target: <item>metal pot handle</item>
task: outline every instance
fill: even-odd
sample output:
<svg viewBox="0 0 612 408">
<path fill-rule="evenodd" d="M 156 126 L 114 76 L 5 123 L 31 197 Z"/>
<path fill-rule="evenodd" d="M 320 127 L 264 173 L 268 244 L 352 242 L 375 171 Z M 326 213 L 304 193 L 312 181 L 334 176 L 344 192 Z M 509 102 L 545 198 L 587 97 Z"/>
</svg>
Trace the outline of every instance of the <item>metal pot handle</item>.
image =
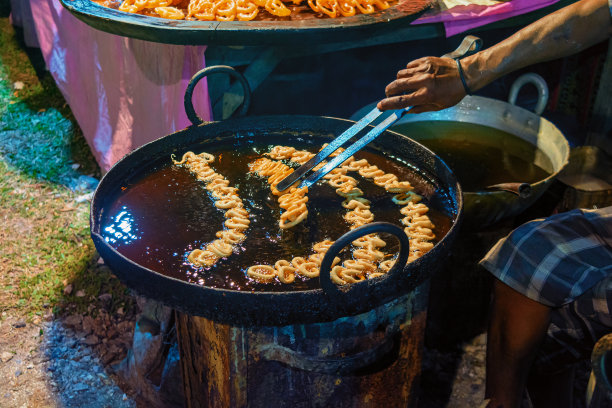
<svg viewBox="0 0 612 408">
<path fill-rule="evenodd" d="M 508 98 L 508 102 L 511 104 L 516 105 L 516 99 L 521 88 L 525 85 L 529 83 L 533 84 L 538 90 L 538 99 L 534 109 L 534 113 L 539 116 L 543 113 L 548 101 L 549 95 L 549 90 L 546 81 L 539 75 L 535 73 L 526 73 L 515 80 L 512 85 L 510 91 Z"/>
<path fill-rule="evenodd" d="M 319 277 L 320 285 L 324 292 L 331 298 L 337 298 L 349 291 L 352 285 L 348 285 L 346 292 L 332 282 L 330 274 L 333 261 L 336 256 L 346 245 L 363 236 L 374 233 L 389 233 L 398 238 L 400 245 L 399 255 L 395 263 L 383 279 L 393 279 L 395 275 L 398 271 L 402 271 L 407 263 L 409 252 L 409 240 L 403 229 L 391 223 L 385 222 L 376 222 L 361 226 L 344 234 L 330 246 L 321 263 Z M 353 285 L 358 285 L 362 283 L 357 283 Z"/>
<path fill-rule="evenodd" d="M 251 90 L 247 80 L 243 75 L 231 66 L 221 65 L 215 65 L 213 66 L 207 67 L 197 72 L 190 80 L 186 89 L 184 97 L 184 103 L 185 111 L 187 116 L 194 126 L 197 126 L 205 122 L 196 114 L 192 99 L 195 85 L 203 78 L 211 74 L 225 73 L 238 79 L 243 88 L 244 94 L 243 100 L 239 111 L 238 112 L 238 116 L 245 116 L 250 106 L 251 98 Z"/>
</svg>

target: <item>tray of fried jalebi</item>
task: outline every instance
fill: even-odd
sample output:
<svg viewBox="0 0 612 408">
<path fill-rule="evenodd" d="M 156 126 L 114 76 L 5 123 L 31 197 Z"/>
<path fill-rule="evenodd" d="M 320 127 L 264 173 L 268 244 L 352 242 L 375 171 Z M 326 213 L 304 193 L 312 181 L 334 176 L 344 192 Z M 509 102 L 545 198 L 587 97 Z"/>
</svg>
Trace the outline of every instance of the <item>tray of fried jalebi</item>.
<svg viewBox="0 0 612 408">
<path fill-rule="evenodd" d="M 78 18 L 94 28 L 119 35 L 161 43 L 191 45 L 274 45 L 317 44 L 356 40 L 387 32 L 411 22 L 432 4 L 432 0 L 60 0 L 63 6 Z"/>
</svg>

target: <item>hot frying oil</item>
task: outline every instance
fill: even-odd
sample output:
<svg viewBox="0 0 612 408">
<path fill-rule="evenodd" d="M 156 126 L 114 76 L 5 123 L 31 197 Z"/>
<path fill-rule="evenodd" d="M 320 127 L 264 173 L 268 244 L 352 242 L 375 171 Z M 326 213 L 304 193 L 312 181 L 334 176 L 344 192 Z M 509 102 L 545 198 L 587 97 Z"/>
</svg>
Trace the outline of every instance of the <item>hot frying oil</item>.
<svg viewBox="0 0 612 408">
<path fill-rule="evenodd" d="M 346 210 L 341 205 L 342 199 L 328 183 L 320 182 L 309 189 L 308 214 L 306 220 L 292 228 L 284 230 L 278 227 L 281 210 L 276 196 L 272 195 L 266 179 L 249 172 L 248 164 L 269 150 L 269 145 L 261 149 L 247 147 L 236 150 L 229 149 L 218 152 L 206 150 L 217 158 L 210 166 L 238 189 L 238 193 L 250 215 L 250 226 L 245 232 L 246 239 L 235 247 L 234 254 L 220 260 L 211 268 L 198 268 L 187 262 L 187 255 L 194 249 L 203 247 L 215 239 L 215 233 L 223 229 L 224 210 L 217 209 L 211 196 L 204 183 L 200 181 L 185 167 L 173 165 L 170 158 L 154 171 L 122 187 L 105 212 L 102 221 L 103 235 L 107 241 L 126 257 L 147 268 L 171 277 L 207 286 L 231 289 L 279 291 L 319 288 L 318 279 L 298 279 L 291 285 L 276 283 L 263 284 L 255 282 L 246 277 L 246 267 L 257 264 L 274 265 L 275 261 L 285 259 L 289 261 L 296 256 L 306 257 L 313 254 L 312 244 L 326 239 L 335 240 L 349 230 L 349 224 L 342 218 Z M 354 172 L 354 176 L 367 199 L 371 200 L 371 209 L 376 221 L 385 221 L 400 225 L 400 207 L 392 203 L 390 193 Z M 364 158 L 387 172 L 395 173 L 401 180 L 409 180 L 421 194 L 427 188 L 427 183 L 405 165 L 386 158 L 379 154 L 362 151 L 355 158 Z M 451 216 L 444 213 L 444 198 L 430 192 L 426 201 L 431 207 L 429 215 L 436 227 L 434 231 L 438 238 L 443 237 L 451 226 Z M 391 237 L 385 251 L 395 255 L 399 247 Z"/>
<path fill-rule="evenodd" d="M 500 130 L 484 126 L 458 122 L 429 121 L 402 124 L 394 127 L 393 130 L 409 137 L 424 145 L 438 155 L 451 167 L 464 191 L 475 192 L 495 184 L 515 182 L 532 184 L 548 177 L 552 172 L 552 165 L 547 155 L 532 144 L 516 136 Z"/>
</svg>

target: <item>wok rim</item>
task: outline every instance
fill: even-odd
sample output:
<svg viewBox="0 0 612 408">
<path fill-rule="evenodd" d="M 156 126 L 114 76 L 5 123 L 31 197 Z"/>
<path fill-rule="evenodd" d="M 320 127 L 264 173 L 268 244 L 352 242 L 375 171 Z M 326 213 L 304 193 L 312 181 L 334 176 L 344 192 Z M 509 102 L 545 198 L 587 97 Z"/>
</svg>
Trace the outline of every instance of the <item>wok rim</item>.
<svg viewBox="0 0 612 408">
<path fill-rule="evenodd" d="M 286 302 L 297 297 L 323 297 L 327 307 L 338 304 L 320 287 L 313 289 L 281 291 L 253 290 L 241 290 L 213 287 L 190 282 L 155 271 L 143 266 L 123 255 L 115 248 L 104 240 L 101 234 L 101 213 L 94 211 L 99 208 L 105 208 L 104 199 L 100 197 L 102 190 L 108 188 L 109 179 L 116 177 L 113 170 L 128 163 L 131 159 L 133 154 L 151 145 L 173 136 L 204 126 L 225 125 L 229 122 L 249 122 L 255 120 L 259 123 L 267 123 L 267 119 L 273 118 L 277 120 L 286 118 L 307 120 L 311 119 L 339 121 L 349 124 L 355 123 L 350 120 L 326 116 L 300 115 L 270 115 L 268 116 L 252 116 L 188 127 L 171 134 L 156 139 L 136 149 L 119 160 L 111 168 L 102 178 L 95 191 L 91 202 L 90 219 L 90 233 L 96 247 L 98 243 L 103 245 L 105 250 L 110 250 L 115 258 L 110 262 L 105 262 L 116 276 L 123 280 L 110 264 L 120 262 L 125 263 L 164 281 L 181 286 L 185 286 L 200 293 L 204 296 L 212 293 L 216 296 L 224 297 L 230 296 L 239 302 L 243 299 L 254 300 L 261 302 L 274 299 Z M 451 176 L 454 184 L 440 183 L 440 187 L 448 197 L 451 222 L 451 226 L 444 236 L 437 242 L 431 250 L 421 257 L 403 267 L 402 271 L 419 269 L 424 262 L 435 255 L 440 256 L 440 264 L 447 254 L 438 255 L 438 252 L 443 251 L 455 238 L 463 217 L 463 194 L 460 185 L 452 171 L 444 161 L 430 150 L 414 141 L 410 140 L 445 169 L 446 174 Z M 380 283 L 385 285 L 387 275 L 352 284 L 348 294 L 361 290 L 369 290 L 368 286 L 372 286 Z M 364 306 L 362 313 L 380 304 L 380 303 Z M 396 132 L 386 130 L 390 133 L 403 139 L 410 139 Z M 140 287 L 127 286 L 137 292 L 144 293 Z M 429 185 L 435 184 L 423 175 Z M 400 278 L 395 281 L 386 283 L 401 283 Z M 397 294 L 386 300 L 389 301 L 398 296 Z M 418 283 L 429 279 L 429 275 Z M 155 299 L 165 303 L 171 303 L 164 300 Z M 173 305 L 178 310 L 180 306 Z M 306 131 L 298 128 L 297 131 Z M 206 315 L 203 311 L 200 315 Z"/>
</svg>

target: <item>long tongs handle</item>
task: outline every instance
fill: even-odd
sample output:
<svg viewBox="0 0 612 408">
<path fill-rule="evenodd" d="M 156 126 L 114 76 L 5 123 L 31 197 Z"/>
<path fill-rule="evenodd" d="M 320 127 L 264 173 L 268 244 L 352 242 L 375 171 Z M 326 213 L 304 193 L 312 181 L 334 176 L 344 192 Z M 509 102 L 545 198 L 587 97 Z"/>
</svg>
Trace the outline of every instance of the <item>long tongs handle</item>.
<svg viewBox="0 0 612 408">
<path fill-rule="evenodd" d="M 373 110 L 331 142 L 312 158 L 278 183 L 276 187 L 279 191 L 285 190 L 302 178 L 311 170 L 380 116 L 383 112 L 376 108 Z M 410 107 L 393 111 L 389 116 L 373 129 L 354 143 L 341 153 L 303 181 L 298 187 L 309 187 L 340 164 L 345 161 L 353 154 L 372 141 L 410 110 Z M 470 35 L 464 38 L 458 48 L 453 52 L 443 55 L 443 57 L 458 59 L 479 51 L 482 45 L 482 40 L 477 37 Z"/>
<path fill-rule="evenodd" d="M 373 129 L 354 143 L 348 147 L 341 153 L 328 162 L 321 168 L 302 181 L 298 188 L 309 187 L 342 163 L 354 154 L 379 136 L 383 132 L 401 118 L 405 113 L 409 111 L 410 107 L 408 108 L 395 110 L 385 119 Z M 379 111 L 376 107 L 375 110 Z"/>
<path fill-rule="evenodd" d="M 308 161 L 278 183 L 276 187 L 279 191 L 283 191 L 300 179 L 306 173 L 321 162 L 331 154 L 382 114 L 382 111 L 375 108 L 335 139 Z"/>
</svg>

